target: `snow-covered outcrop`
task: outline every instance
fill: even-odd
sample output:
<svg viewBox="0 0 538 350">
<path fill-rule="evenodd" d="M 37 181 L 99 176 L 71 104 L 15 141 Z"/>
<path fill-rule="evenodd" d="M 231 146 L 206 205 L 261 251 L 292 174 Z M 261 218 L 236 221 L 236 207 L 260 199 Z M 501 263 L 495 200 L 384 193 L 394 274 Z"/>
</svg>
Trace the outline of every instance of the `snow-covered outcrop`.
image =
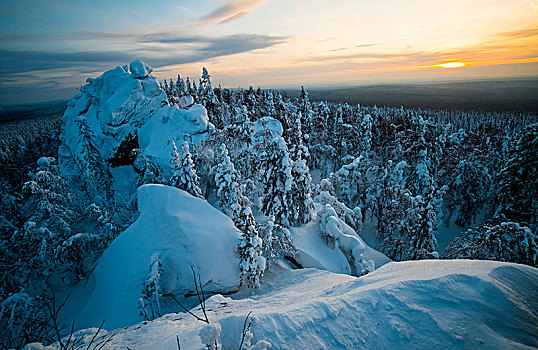
<svg viewBox="0 0 538 350">
<path fill-rule="evenodd" d="M 134 71 L 130 72 L 126 66 L 114 68 L 105 72 L 96 79 L 88 78 L 87 82 L 69 103 L 63 117 L 65 125 L 61 138 L 63 143 L 62 148 L 69 148 L 60 151 L 63 156 L 70 153 L 74 156 L 79 156 L 81 152 L 80 148 L 82 144 L 80 122 L 85 121 L 96 141 L 100 155 L 106 160 L 113 156 L 115 150 L 128 134 L 135 131 L 149 119 L 160 112 L 162 107 L 168 104 L 165 92 L 160 87 L 156 79 L 148 74 L 151 70 L 143 63 L 139 61 L 129 64 Z"/>
<path fill-rule="evenodd" d="M 538 337 L 536 333 L 538 302 L 535 296 L 538 285 L 538 269 L 523 265 L 489 261 L 449 260 L 427 260 L 387 264 L 373 272 L 360 278 L 313 269 L 287 271 L 278 279 L 261 287 L 257 294 L 242 298 L 232 298 L 216 295 L 207 300 L 208 319 L 221 331 L 218 337 L 219 349 L 238 349 L 245 317 L 251 311 L 251 325 L 246 348 L 250 345 L 265 346 L 270 343 L 273 349 L 377 349 L 401 348 L 420 349 L 426 348 L 445 349 L 463 348 L 482 349 L 531 348 L 538 347 Z M 180 339 L 182 349 L 203 349 L 199 335 L 204 325 L 186 313 L 174 313 L 145 324 L 140 323 L 131 327 L 115 330 L 108 347 L 112 348 L 153 349 L 177 349 L 176 336 Z M 102 331 L 95 341 L 106 339 L 112 335 Z M 94 329 L 86 331 L 86 343 L 96 333 Z M 201 312 L 196 307 L 193 312 Z"/>
<path fill-rule="evenodd" d="M 90 277 L 90 283 L 86 288 L 89 296 L 82 309 L 75 317 L 78 328 L 98 325 L 104 318 L 109 329 L 131 325 L 143 319 L 140 315 L 143 285 L 157 260 L 159 261 L 159 287 L 161 294 L 165 295 L 170 293 L 181 299 L 185 293 L 192 293 L 194 288 L 191 266 L 199 275 L 206 295 L 212 292 L 224 292 L 235 289 L 239 283 L 239 257 L 236 251 L 241 234 L 235 227 L 231 219 L 206 202 L 174 187 L 153 184 L 141 186 L 138 190 L 140 217 L 110 245 L 99 260 L 96 268 Z M 166 309 L 166 298 L 163 297 L 161 308 Z"/>
<path fill-rule="evenodd" d="M 117 154 L 119 148 L 124 145 L 124 157 L 129 158 L 129 152 L 134 148 L 138 148 L 140 153 L 164 170 L 165 177 L 170 175 L 170 157 L 173 140 L 177 145 L 187 141 L 197 144 L 213 126 L 209 122 L 206 109 L 202 105 L 192 104 L 192 96 L 189 105 L 185 105 L 183 109 L 168 104 L 166 95 L 155 78 L 151 76 L 152 68 L 138 60 L 127 65 L 108 70 L 96 79 L 88 78 L 87 82 L 69 103 L 63 117 L 65 125 L 61 136 L 62 144 L 59 150 L 59 156 L 61 175 L 82 183 L 89 177 L 98 178 L 103 188 L 106 181 L 112 181 L 104 187 L 112 187 L 115 191 L 114 195 L 116 203 L 125 205 L 135 191 L 137 172 L 130 166 L 135 160 L 115 159 L 116 163 L 113 167 L 110 162 Z M 123 199 L 118 201 L 120 192 Z"/>
</svg>

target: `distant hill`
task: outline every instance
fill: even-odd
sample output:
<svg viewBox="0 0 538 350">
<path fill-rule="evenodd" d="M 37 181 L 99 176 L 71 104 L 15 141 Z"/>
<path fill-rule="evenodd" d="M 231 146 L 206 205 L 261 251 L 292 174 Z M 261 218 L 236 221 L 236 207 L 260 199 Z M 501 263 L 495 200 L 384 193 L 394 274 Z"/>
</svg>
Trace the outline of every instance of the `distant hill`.
<svg viewBox="0 0 538 350">
<path fill-rule="evenodd" d="M 353 104 L 385 106 L 433 109 L 466 110 L 531 112 L 538 113 L 538 78 L 530 79 L 496 80 L 467 81 L 463 82 L 387 84 L 380 85 L 347 87 L 343 88 L 308 88 L 310 100 L 336 102 L 345 102 Z M 294 97 L 299 95 L 299 90 L 285 90 L 289 96 Z"/>
<path fill-rule="evenodd" d="M 67 105 L 68 100 L 63 100 L 61 101 L 55 101 L 31 104 L 18 104 L 4 105 L 0 106 L 0 123 L 16 120 L 39 118 L 47 116 L 55 116 L 62 117 Z"/>
</svg>

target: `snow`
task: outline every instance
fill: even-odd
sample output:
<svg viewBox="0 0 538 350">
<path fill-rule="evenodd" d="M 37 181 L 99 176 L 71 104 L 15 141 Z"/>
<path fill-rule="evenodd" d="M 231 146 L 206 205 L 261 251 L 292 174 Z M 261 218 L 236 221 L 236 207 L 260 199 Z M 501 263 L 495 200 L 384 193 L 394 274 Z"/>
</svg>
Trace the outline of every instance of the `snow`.
<svg viewBox="0 0 538 350">
<path fill-rule="evenodd" d="M 255 293 L 244 291 L 232 298 L 216 295 L 206 301 L 209 323 L 221 328 L 218 344 L 221 349 L 238 349 L 245 318 L 250 311 L 249 346 L 276 349 L 339 349 L 360 348 L 373 349 L 406 348 L 427 348 L 444 349 L 463 348 L 496 349 L 537 347 L 538 301 L 534 296 L 538 286 L 538 270 L 529 266 L 490 261 L 448 260 L 427 260 L 407 262 L 391 262 L 369 274 L 360 278 L 314 269 L 307 269 L 287 271 L 278 278 L 258 289 Z M 151 322 L 138 324 L 99 335 L 97 340 L 112 336 L 108 348 L 156 349 L 176 349 L 176 335 L 180 340 L 182 349 L 202 349 L 203 345 L 198 336 L 205 324 L 184 313 L 171 313 Z M 85 340 L 89 341 L 96 330 L 87 330 Z M 192 311 L 200 313 L 199 306 Z"/>
<path fill-rule="evenodd" d="M 206 345 L 210 346 L 212 348 L 219 337 L 221 331 L 221 327 L 219 323 L 214 323 L 216 324 L 209 324 L 204 327 L 201 329 L 199 334 L 201 342 Z"/>
<path fill-rule="evenodd" d="M 231 219 L 220 212 L 205 201 L 194 197 L 183 191 L 173 187 L 152 184 L 143 186 L 138 189 L 140 217 L 109 246 L 100 259 L 87 287 L 89 295 L 81 310 L 75 317 L 78 328 L 98 325 L 104 318 L 108 327 L 116 328 L 131 325 L 141 320 L 139 304 L 142 293 L 142 285 L 146 280 L 156 256 L 163 265 L 163 270 L 159 286 L 163 293 L 172 293 L 179 297 L 188 292 L 192 293 L 194 287 L 191 265 L 200 276 L 204 291 L 208 294 L 214 292 L 224 292 L 236 289 L 239 283 L 239 257 L 236 252 L 241 233 L 235 228 Z"/>
<path fill-rule="evenodd" d="M 206 135 L 210 128 L 210 125 L 205 107 L 195 104 L 188 109 L 180 109 L 175 106 L 163 106 L 161 110 L 145 124 L 139 129 L 139 144 L 145 155 L 150 157 L 164 169 L 170 169 L 170 156 L 172 149 L 172 140 L 179 146 L 185 141 L 197 143 Z"/>
<path fill-rule="evenodd" d="M 268 116 L 261 118 L 254 122 L 253 128 L 253 132 L 251 136 L 251 141 L 253 145 L 261 144 L 265 145 L 269 143 L 274 139 L 282 136 L 283 130 L 282 124 L 276 119 Z"/>
<path fill-rule="evenodd" d="M 389 262 L 391 260 L 381 253 L 369 247 L 355 231 L 336 216 L 333 209 L 333 215 L 325 216 L 320 212 L 315 220 L 305 225 L 299 227 L 289 228 L 292 234 L 293 242 L 299 252 L 297 260 L 303 267 L 307 267 L 323 269 L 337 273 L 354 274 L 360 274 L 363 267 L 358 264 L 363 262 L 363 259 L 367 264 L 370 260 L 374 263 L 369 265 L 377 268 Z M 320 228 L 322 221 L 328 219 L 334 224 L 332 227 L 332 233 L 337 242 L 335 247 L 331 247 L 323 240 Z M 343 251 L 351 252 L 355 264 L 352 266 L 350 261 Z M 336 249 L 340 245 L 343 249 Z"/>
<path fill-rule="evenodd" d="M 133 78 L 138 78 L 136 79 L 145 78 L 153 71 L 153 68 L 149 66 L 140 60 L 135 60 L 129 64 L 129 71 L 130 71 Z"/>
<path fill-rule="evenodd" d="M 72 98 L 63 116 L 64 127 L 61 137 L 62 144 L 59 150 L 59 161 L 62 176 L 75 179 L 82 174 L 78 166 L 79 160 L 84 158 L 84 152 L 80 124 L 84 121 L 87 125 L 101 157 L 105 161 L 111 158 L 122 141 L 130 134 L 138 133 L 140 148 L 143 154 L 151 158 L 164 169 L 170 169 L 171 141 L 181 144 L 186 141 L 196 144 L 213 128 L 209 122 L 206 109 L 201 105 L 192 103 L 192 98 L 186 98 L 190 104 L 182 106 L 189 109 L 180 109 L 176 106 L 169 106 L 166 95 L 155 78 L 150 75 L 152 68 L 137 59 L 126 66 L 111 69 L 95 79 L 89 78 L 79 93 Z M 126 172 L 112 172 L 114 189 L 123 198 L 129 198 L 134 193 L 133 188 L 134 179 Z M 121 189 L 124 185 L 129 188 Z"/>
</svg>

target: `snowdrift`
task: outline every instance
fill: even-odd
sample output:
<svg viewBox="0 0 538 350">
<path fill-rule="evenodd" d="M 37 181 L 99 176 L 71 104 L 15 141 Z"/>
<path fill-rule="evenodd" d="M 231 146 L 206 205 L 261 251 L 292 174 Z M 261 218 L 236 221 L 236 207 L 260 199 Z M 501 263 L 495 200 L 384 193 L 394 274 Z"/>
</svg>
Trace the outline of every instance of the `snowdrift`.
<svg viewBox="0 0 538 350">
<path fill-rule="evenodd" d="M 116 328 L 130 325 L 141 321 L 140 311 L 143 283 L 147 280 L 153 260 L 158 259 L 162 264 L 162 271 L 160 279 L 160 290 L 164 293 L 172 293 L 180 299 L 185 293 L 192 293 L 194 288 L 191 266 L 200 275 L 204 290 L 208 293 L 217 291 L 221 293 L 237 288 L 239 281 L 239 257 L 236 252 L 240 235 L 230 218 L 220 212 L 205 201 L 194 197 L 186 192 L 173 187 L 152 184 L 141 186 L 138 190 L 140 217 L 109 246 L 100 259 L 87 287 L 91 292 L 81 311 L 75 316 L 77 328 L 93 326 L 105 320 L 108 327 Z"/>
<path fill-rule="evenodd" d="M 245 316 L 252 310 L 251 345 L 270 342 L 273 349 L 330 349 L 361 348 L 368 349 L 411 348 L 415 349 L 428 348 L 444 349 L 463 348 L 500 349 L 537 347 L 538 301 L 535 294 L 538 287 L 538 269 L 523 265 L 487 261 L 449 260 L 400 262 L 392 262 L 363 277 L 359 278 L 313 269 L 293 270 L 285 273 L 278 279 L 262 287 L 253 295 L 243 295 L 236 299 L 215 295 L 207 301 L 209 321 L 221 325 L 219 344 L 223 349 L 238 348 Z M 203 347 L 198 334 L 205 324 L 184 313 L 166 315 L 152 322 L 115 330 L 109 347 L 141 349 L 171 349 L 176 347 L 176 334 L 181 341 L 181 349 L 199 349 Z M 87 341 L 96 333 L 94 329 L 85 331 Z M 201 312 L 196 307 L 193 312 Z"/>
</svg>

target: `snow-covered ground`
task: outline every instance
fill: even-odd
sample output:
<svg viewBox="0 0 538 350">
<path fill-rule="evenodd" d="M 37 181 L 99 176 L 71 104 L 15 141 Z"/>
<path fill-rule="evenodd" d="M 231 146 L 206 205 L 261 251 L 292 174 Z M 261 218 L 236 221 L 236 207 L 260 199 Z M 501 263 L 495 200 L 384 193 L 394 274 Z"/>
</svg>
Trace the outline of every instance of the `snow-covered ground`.
<svg viewBox="0 0 538 350">
<path fill-rule="evenodd" d="M 392 349 L 400 348 L 429 349 L 479 348 L 484 349 L 528 349 L 538 347 L 538 300 L 535 295 L 538 288 L 538 269 L 523 265 L 488 261 L 452 260 L 391 262 L 361 278 L 314 269 L 287 271 L 278 278 L 256 290 L 247 290 L 232 298 L 216 295 L 206 302 L 210 322 L 221 326 L 219 347 L 223 349 L 238 349 L 245 318 L 250 311 L 252 337 L 248 345 L 263 347 L 270 343 L 273 349 L 334 349 L 341 348 Z M 100 331 L 97 341 L 112 337 L 106 348 L 157 349 L 177 349 L 176 336 L 180 339 L 182 349 L 202 349 L 199 332 L 206 325 L 187 314 L 179 312 L 166 315 L 156 320 L 108 332 Z M 86 330 L 86 342 L 95 334 L 95 330 Z M 201 314 L 198 306 L 192 312 Z"/>
</svg>

